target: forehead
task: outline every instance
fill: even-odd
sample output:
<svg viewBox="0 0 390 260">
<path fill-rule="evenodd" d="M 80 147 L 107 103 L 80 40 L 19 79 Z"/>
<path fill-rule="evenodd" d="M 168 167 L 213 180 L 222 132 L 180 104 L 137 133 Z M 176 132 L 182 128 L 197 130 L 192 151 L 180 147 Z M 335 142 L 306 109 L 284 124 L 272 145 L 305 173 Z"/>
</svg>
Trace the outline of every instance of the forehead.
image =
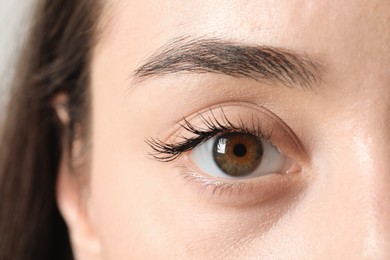
<svg viewBox="0 0 390 260">
<path fill-rule="evenodd" d="M 331 76 L 334 68 L 335 74 L 344 75 L 342 80 L 347 81 L 352 78 L 361 77 L 362 82 L 367 79 L 366 74 L 383 79 L 389 74 L 387 69 L 390 65 L 390 30 L 388 25 L 390 21 L 390 1 L 375 0 L 371 1 L 358 0 L 340 1 L 333 0 L 323 1 L 298 0 L 286 1 L 269 0 L 265 1 L 251 0 L 166 0 L 158 1 L 148 0 L 138 1 L 122 0 L 118 1 L 112 0 L 107 6 L 107 14 L 104 18 L 104 33 L 98 46 L 97 56 L 105 56 L 112 60 L 117 58 L 126 65 L 127 74 L 134 70 L 149 56 L 162 46 L 179 37 L 216 37 L 251 44 L 279 47 L 291 49 L 320 57 L 326 62 Z"/>
<path fill-rule="evenodd" d="M 321 1 L 297 0 L 288 1 L 228 0 L 190 0 L 186 1 L 176 0 L 167 0 L 157 1 L 147 0 L 141 1 L 121 0 L 110 3 L 112 25 L 124 26 L 129 34 L 146 36 L 145 40 L 151 37 L 174 37 L 180 35 L 207 36 L 224 36 L 264 44 L 273 44 L 277 41 L 281 42 L 286 40 L 297 45 L 306 40 L 305 35 L 315 36 L 316 44 L 321 44 L 323 39 L 341 37 L 364 36 L 373 35 L 373 30 L 382 34 L 382 29 L 387 29 L 390 16 L 390 2 L 377 0 L 369 1 L 358 0 L 340 1 L 333 0 Z"/>
</svg>

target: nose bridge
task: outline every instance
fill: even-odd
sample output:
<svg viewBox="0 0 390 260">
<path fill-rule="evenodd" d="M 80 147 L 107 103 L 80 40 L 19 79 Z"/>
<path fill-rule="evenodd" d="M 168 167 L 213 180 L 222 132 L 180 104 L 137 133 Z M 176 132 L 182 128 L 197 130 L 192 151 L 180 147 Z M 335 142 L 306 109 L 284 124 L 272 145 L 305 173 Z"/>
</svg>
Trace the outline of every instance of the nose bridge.
<svg viewBox="0 0 390 260">
<path fill-rule="evenodd" d="M 355 171 L 354 178 L 357 178 L 357 183 L 355 192 L 356 198 L 355 203 L 360 204 L 355 206 L 361 207 L 361 216 L 355 216 L 359 220 L 364 231 L 363 246 L 364 254 L 370 256 L 381 259 L 390 257 L 390 160 L 389 156 L 390 152 L 390 133 L 389 129 L 390 117 L 389 108 L 386 103 L 377 100 L 368 107 L 363 120 L 364 122 L 360 122 L 353 136 L 351 148 L 354 149 L 353 156 L 353 162 Z"/>
<path fill-rule="evenodd" d="M 372 131 L 365 137 L 355 136 L 355 141 L 360 142 L 357 161 L 355 178 L 359 178 L 356 187 L 356 199 L 355 203 L 358 203 L 357 207 L 361 207 L 361 216 L 356 216 L 360 219 L 364 232 L 364 236 L 363 243 L 365 254 L 380 258 L 385 257 L 390 257 L 390 165 L 390 161 L 388 158 L 388 153 L 390 141 L 387 135 L 385 137 L 378 134 L 380 131 Z"/>
</svg>

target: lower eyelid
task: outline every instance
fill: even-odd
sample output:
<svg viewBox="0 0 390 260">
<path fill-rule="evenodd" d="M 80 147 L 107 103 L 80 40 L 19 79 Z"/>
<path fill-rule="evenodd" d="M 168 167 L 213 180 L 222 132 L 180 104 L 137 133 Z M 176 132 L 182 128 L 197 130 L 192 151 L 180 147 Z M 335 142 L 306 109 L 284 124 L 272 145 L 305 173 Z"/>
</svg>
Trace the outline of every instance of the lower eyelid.
<svg viewBox="0 0 390 260">
<path fill-rule="evenodd" d="M 297 194 L 304 186 L 304 178 L 300 172 L 288 173 L 275 173 L 251 179 L 235 180 L 220 179 L 208 176 L 208 174 L 202 173 L 190 162 L 188 158 L 182 157 L 179 165 L 175 166 L 184 181 L 184 185 L 189 188 L 188 195 L 193 197 L 194 193 L 200 200 L 210 204 L 232 207 L 247 207 L 257 205 L 274 198 Z"/>
</svg>

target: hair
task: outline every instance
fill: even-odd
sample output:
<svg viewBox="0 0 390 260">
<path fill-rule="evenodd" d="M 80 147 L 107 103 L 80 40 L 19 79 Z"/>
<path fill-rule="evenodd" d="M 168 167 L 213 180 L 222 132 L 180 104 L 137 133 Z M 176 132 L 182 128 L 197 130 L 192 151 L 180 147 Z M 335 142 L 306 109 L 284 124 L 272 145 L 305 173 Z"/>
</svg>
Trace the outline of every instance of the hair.
<svg viewBox="0 0 390 260">
<path fill-rule="evenodd" d="M 87 0 L 70 0 L 64 1 L 42 0 L 37 5 L 31 30 L 22 53 L 11 90 L 11 95 L 3 124 L 3 128 L 0 140 L 0 259 L 73 259 L 67 228 L 56 205 L 55 188 L 58 169 L 64 146 L 64 134 L 69 132 L 69 141 L 75 136 L 74 126 L 81 123 L 86 130 L 90 111 L 89 66 L 92 49 L 95 42 L 97 22 L 100 12 L 99 1 Z M 68 108 L 70 123 L 65 126 L 60 122 L 52 103 L 53 97 L 64 92 L 69 98 Z M 89 131 L 82 131 L 85 135 Z"/>
</svg>

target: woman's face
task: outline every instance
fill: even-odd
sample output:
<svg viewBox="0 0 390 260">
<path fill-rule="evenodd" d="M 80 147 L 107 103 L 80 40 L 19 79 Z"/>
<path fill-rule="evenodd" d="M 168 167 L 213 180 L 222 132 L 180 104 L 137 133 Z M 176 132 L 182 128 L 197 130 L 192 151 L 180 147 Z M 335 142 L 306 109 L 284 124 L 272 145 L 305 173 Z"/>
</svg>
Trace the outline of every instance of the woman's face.
<svg viewBox="0 0 390 260">
<path fill-rule="evenodd" d="M 92 141 L 90 177 L 86 199 L 88 234 L 80 239 L 94 240 L 100 248 L 97 258 L 106 259 L 299 259 L 335 258 L 346 259 L 390 257 L 390 128 L 390 1 L 374 0 L 335 1 L 267 1 L 211 0 L 181 1 L 177 0 L 153 1 L 108 1 L 102 20 L 102 33 L 93 54 L 92 67 Z M 76 228 L 69 220 L 75 252 L 82 258 L 82 242 L 75 238 Z"/>
</svg>

